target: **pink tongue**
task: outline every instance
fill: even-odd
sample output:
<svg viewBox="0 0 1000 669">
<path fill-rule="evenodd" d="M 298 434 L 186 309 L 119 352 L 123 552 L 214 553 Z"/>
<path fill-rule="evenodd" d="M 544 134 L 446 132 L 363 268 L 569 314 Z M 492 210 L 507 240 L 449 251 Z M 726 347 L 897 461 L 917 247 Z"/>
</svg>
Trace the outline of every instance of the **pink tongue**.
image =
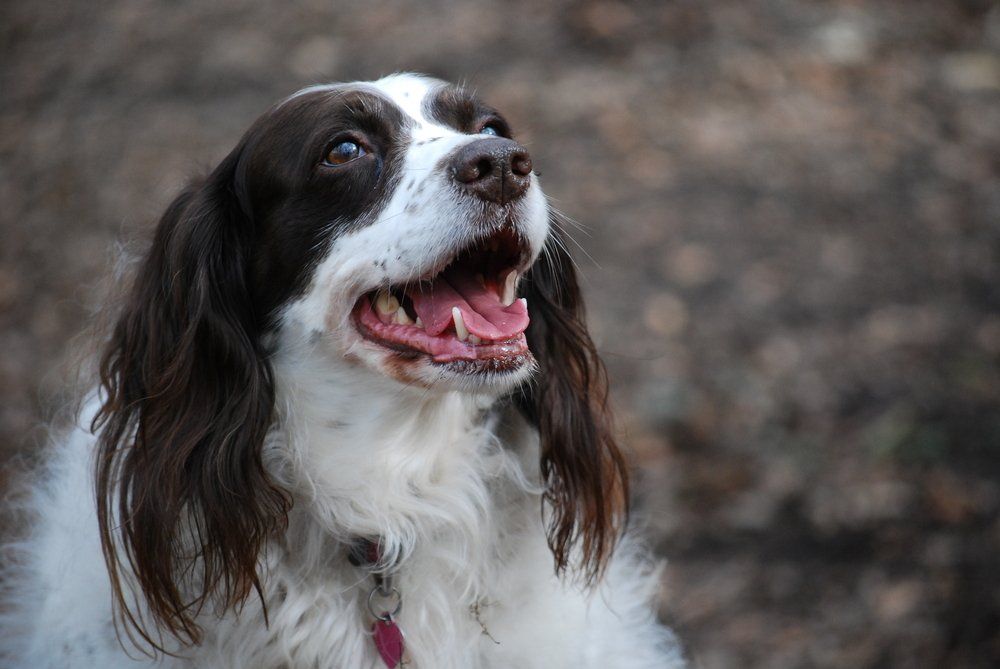
<svg viewBox="0 0 1000 669">
<path fill-rule="evenodd" d="M 421 319 L 428 334 L 436 336 L 445 331 L 453 321 L 452 308 L 459 307 L 467 330 L 483 339 L 494 340 L 507 340 L 523 332 L 527 327 L 529 320 L 526 305 L 520 300 L 515 300 L 512 305 L 504 307 L 496 293 L 480 284 L 470 271 L 458 269 L 448 271 L 436 278 L 430 286 L 415 289 L 408 293 L 413 302 L 414 310 Z"/>
</svg>

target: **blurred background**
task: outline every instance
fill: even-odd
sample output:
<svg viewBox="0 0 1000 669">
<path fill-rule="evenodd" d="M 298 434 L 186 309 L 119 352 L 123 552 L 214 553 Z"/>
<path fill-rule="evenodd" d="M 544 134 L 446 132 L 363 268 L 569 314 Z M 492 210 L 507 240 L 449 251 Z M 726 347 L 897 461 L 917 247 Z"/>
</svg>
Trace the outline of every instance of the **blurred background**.
<svg viewBox="0 0 1000 669">
<path fill-rule="evenodd" d="M 695 667 L 995 667 L 1000 659 L 1000 11 L 990 0 L 761 0 L 418 2 L 54 2 L 7 0 L 0 5 L 0 458 L 5 467 L 35 452 L 67 380 L 66 362 L 97 305 L 119 241 L 142 239 L 187 177 L 218 162 L 265 107 L 306 84 L 412 70 L 467 83 L 506 113 L 530 150 L 554 205 L 580 223 L 575 235 L 596 338 L 611 370 L 620 426 L 639 468 L 637 521 L 666 560 L 660 612 L 684 640 Z"/>
</svg>

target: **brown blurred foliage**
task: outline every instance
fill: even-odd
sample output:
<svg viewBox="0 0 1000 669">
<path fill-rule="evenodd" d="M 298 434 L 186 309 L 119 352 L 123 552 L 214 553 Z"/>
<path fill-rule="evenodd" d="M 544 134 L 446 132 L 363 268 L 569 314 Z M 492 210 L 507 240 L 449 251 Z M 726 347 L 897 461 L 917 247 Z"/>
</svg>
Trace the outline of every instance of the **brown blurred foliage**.
<svg viewBox="0 0 1000 669">
<path fill-rule="evenodd" d="M 46 421 L 68 387 L 65 363 L 96 306 L 119 240 L 141 238 L 186 177 L 220 159 L 266 105 L 310 82 L 374 77 L 402 69 L 468 82 L 508 115 L 530 149 L 555 206 L 580 223 L 572 232 L 589 299 L 592 326 L 611 370 L 621 424 L 640 470 L 639 523 L 667 559 L 661 613 L 681 634 L 697 667 L 988 667 L 1000 662 L 1000 187 L 1000 9 L 992 0 L 819 0 L 411 2 L 194 3 L 136 0 L 100 3 L 9 0 L 0 7 L 0 451 L 5 463 L 37 453 Z"/>
</svg>

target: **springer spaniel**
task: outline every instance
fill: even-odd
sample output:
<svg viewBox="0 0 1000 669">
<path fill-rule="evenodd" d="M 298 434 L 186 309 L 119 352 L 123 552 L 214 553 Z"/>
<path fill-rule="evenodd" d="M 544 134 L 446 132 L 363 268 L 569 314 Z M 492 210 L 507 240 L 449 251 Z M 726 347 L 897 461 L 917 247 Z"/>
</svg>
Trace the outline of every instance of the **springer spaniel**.
<svg viewBox="0 0 1000 669">
<path fill-rule="evenodd" d="M 188 186 L 166 210 L 99 359 L 100 387 L 84 402 L 77 427 L 54 446 L 50 465 L 31 499 L 32 535 L 16 547 L 3 621 L 7 656 L 16 666 L 34 669 L 164 667 L 658 668 L 683 666 L 679 645 L 651 612 L 657 577 L 645 552 L 623 530 L 628 491 L 626 466 L 609 426 L 605 374 L 585 327 L 578 281 L 528 155 L 501 115 L 465 90 L 425 77 L 402 73 L 373 82 L 313 86 L 268 109 L 212 173 Z"/>
</svg>

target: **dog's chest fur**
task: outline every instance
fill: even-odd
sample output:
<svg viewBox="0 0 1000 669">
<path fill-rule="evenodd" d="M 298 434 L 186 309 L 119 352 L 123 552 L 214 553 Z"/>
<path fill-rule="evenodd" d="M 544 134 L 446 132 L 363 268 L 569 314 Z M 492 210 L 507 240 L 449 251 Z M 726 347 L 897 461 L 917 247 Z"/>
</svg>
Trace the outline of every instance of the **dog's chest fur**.
<svg viewBox="0 0 1000 669">
<path fill-rule="evenodd" d="M 334 369 L 309 353 L 323 342 L 294 342 L 287 335 L 275 366 L 280 396 L 292 398 L 264 451 L 274 478 L 297 497 L 285 536 L 268 546 L 265 590 L 271 630 L 262 632 L 260 605 L 253 603 L 253 614 L 223 623 L 200 650 L 212 656 L 211 665 L 237 656 L 234 666 L 322 665 L 324 658 L 357 658 L 356 667 L 375 660 L 367 601 L 374 582 L 368 568 L 352 566 L 346 556 L 352 538 L 378 539 L 386 561 L 395 565 L 395 584 L 402 593 L 402 609 L 397 619 L 406 637 L 407 654 L 417 667 L 528 666 L 509 655 L 524 645 L 514 638 L 530 609 L 524 601 L 559 586 L 550 569 L 518 569 L 519 560 L 552 562 L 538 520 L 541 487 L 530 463 L 537 462 L 537 442 L 515 414 L 496 408 L 491 401 L 460 393 L 401 392 L 387 381 L 352 377 L 348 367 Z"/>
<path fill-rule="evenodd" d="M 511 414 L 491 410 L 475 400 L 456 394 L 415 401 L 398 398 L 395 406 L 372 404 L 379 394 L 362 396 L 354 385 L 356 423 L 349 420 L 344 403 L 337 403 L 341 417 L 315 422 L 301 415 L 284 417 L 266 448 L 269 469 L 294 481 L 295 503 L 287 529 L 262 555 L 268 626 L 259 600 L 252 596 L 238 614 L 219 617 L 207 609 L 202 617 L 205 633 L 202 644 L 152 665 L 134 651 L 137 663 L 122 656 L 110 624 L 110 601 L 92 509 L 88 509 L 91 437 L 81 430 L 63 444 L 53 463 L 37 540 L 30 547 L 40 581 L 75 584 L 55 594 L 32 593 L 38 607 L 24 624 L 47 633 L 33 640 L 45 644 L 54 630 L 66 630 L 62 654 L 40 645 L 24 656 L 42 661 L 32 667 L 359 667 L 382 668 L 369 631 L 366 598 L 372 587 L 371 575 L 347 561 L 347 539 L 375 535 L 399 555 L 397 583 L 404 597 L 398 621 L 406 636 L 407 655 L 414 668 L 571 667 L 645 667 L 682 666 L 674 640 L 649 614 L 648 602 L 656 587 L 655 574 L 628 540 L 620 547 L 601 586 L 591 594 L 552 574 L 551 557 L 538 517 L 540 497 L 531 463 L 537 459 L 534 436 Z M 300 411 L 310 406 L 302 381 L 323 377 L 298 373 L 296 387 L 287 389 Z M 309 439 L 309 446 L 287 447 L 294 440 Z M 60 665 L 43 664 L 58 657 Z"/>
</svg>

